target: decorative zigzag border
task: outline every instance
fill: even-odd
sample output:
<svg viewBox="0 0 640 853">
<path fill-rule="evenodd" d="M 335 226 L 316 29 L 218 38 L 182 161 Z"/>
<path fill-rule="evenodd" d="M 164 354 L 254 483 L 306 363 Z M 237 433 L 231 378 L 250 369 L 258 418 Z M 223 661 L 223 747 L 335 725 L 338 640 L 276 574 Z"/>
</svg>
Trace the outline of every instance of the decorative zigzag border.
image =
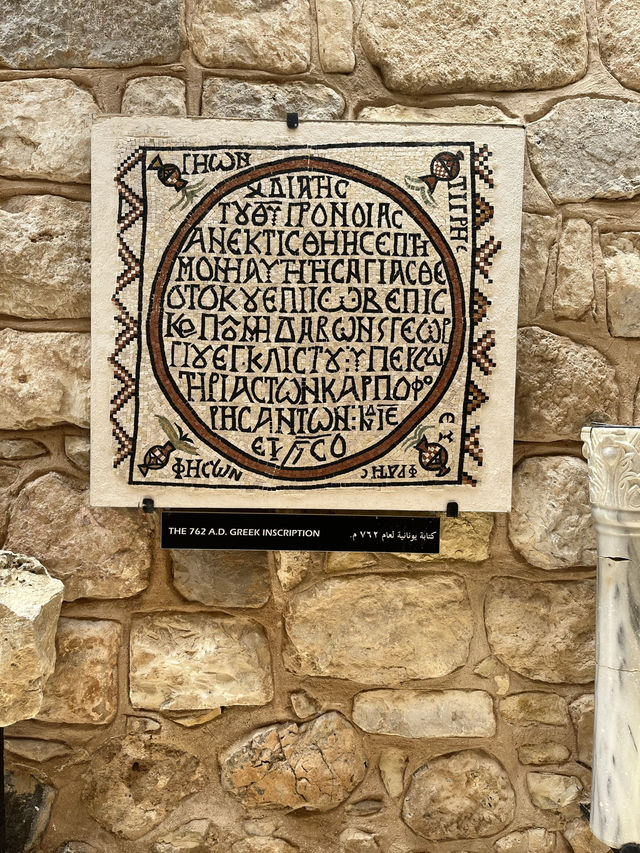
<svg viewBox="0 0 640 853">
<path fill-rule="evenodd" d="M 492 263 L 503 245 L 490 231 L 490 224 L 494 215 L 493 205 L 482 195 L 478 185 L 483 184 L 482 192 L 495 189 L 494 178 L 490 160 L 492 154 L 487 145 L 482 145 L 474 154 L 473 168 L 477 180 L 473 208 L 476 247 L 473 260 L 473 266 L 477 274 L 476 279 L 483 278 L 488 285 L 493 283 L 490 275 Z M 472 370 L 467 391 L 466 412 L 468 417 L 476 413 L 489 397 L 478 383 L 485 377 L 489 377 L 497 364 L 490 354 L 496 343 L 496 334 L 494 329 L 481 330 L 480 326 L 486 318 L 491 301 L 479 288 L 477 281 L 474 285 L 472 304 L 474 336 L 470 352 Z M 480 444 L 480 425 L 468 423 L 464 440 L 464 453 L 469 463 L 463 466 L 471 471 L 463 470 L 462 484 L 477 486 L 477 469 L 483 465 L 483 450 Z"/>
<path fill-rule="evenodd" d="M 135 149 L 120 163 L 114 178 L 118 193 L 118 255 L 122 263 L 122 268 L 116 279 L 116 286 L 111 300 L 117 311 L 114 320 L 120 327 L 115 338 L 115 348 L 107 360 L 113 369 L 113 384 L 114 392 L 110 400 L 110 418 L 113 436 L 117 445 L 112 467 L 116 468 L 133 452 L 133 430 L 135 386 L 135 367 L 136 351 L 126 350 L 132 342 L 138 339 L 138 321 L 128 309 L 126 303 L 131 299 L 136 305 L 141 266 L 140 258 L 131 247 L 131 240 L 127 232 L 142 219 L 144 211 L 141 174 L 135 174 L 136 168 L 144 158 L 144 149 Z M 140 185 L 138 193 L 130 184 L 134 181 Z M 127 293 L 127 288 L 135 284 L 134 293 Z"/>
</svg>

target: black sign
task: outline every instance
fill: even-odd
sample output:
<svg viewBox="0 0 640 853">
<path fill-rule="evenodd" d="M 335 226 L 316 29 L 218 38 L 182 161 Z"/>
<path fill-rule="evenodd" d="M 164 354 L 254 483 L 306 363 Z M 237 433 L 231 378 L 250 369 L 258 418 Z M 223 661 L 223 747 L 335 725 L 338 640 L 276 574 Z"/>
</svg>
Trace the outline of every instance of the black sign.
<svg viewBox="0 0 640 853">
<path fill-rule="evenodd" d="M 258 513 L 185 512 L 162 512 L 162 547 L 168 549 L 200 549 L 358 551 L 425 553 L 439 553 L 440 519 L 435 517 L 323 515 Z"/>
</svg>

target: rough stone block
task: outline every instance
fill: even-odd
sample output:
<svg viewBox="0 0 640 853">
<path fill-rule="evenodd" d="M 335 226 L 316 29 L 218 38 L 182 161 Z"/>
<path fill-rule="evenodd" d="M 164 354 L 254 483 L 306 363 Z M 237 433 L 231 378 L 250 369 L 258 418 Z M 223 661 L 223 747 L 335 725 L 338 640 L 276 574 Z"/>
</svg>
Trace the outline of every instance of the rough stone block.
<svg viewBox="0 0 640 853">
<path fill-rule="evenodd" d="M 56 758 L 69 755 L 72 749 L 64 743 L 59 741 L 42 740 L 29 738 L 15 738 L 7 737 L 4 742 L 6 751 L 14 755 L 35 762 L 46 762 Z"/>
<path fill-rule="evenodd" d="M 181 43 L 179 0 L 155 0 L 151 8 L 145 0 L 129 0 L 125 3 L 114 0 L 93 0 L 92 4 L 77 0 L 49 0 L 44 4 L 38 0 L 24 0 L 17 6 L 10 0 L 0 0 L 0 63 L 16 68 L 32 69 L 79 66 L 90 67 L 133 65 L 172 62 L 179 58 Z"/>
<path fill-rule="evenodd" d="M 582 791 L 582 784 L 576 776 L 553 773 L 533 772 L 527 775 L 527 785 L 533 804 L 539 808 L 552 811 L 562 811 L 576 802 Z"/>
<path fill-rule="evenodd" d="M 594 298 L 592 231 L 590 224 L 584 219 L 570 219 L 564 224 L 560 241 L 557 269 L 557 277 L 553 300 L 553 310 L 555 317 L 562 319 L 571 319 L 576 320 L 582 318 L 592 306 Z"/>
<path fill-rule="evenodd" d="M 200 790 L 206 780 L 199 760 L 189 753 L 157 743 L 147 737 L 129 735 L 123 738 L 111 738 L 93 755 L 85 776 L 82 798 L 89 813 L 103 828 L 122 838 L 136 840 L 162 822 L 182 799 Z"/>
<path fill-rule="evenodd" d="M 611 853 L 611 849 L 608 844 L 605 844 L 593 835 L 587 822 L 583 819 L 577 818 L 567 824 L 563 831 L 564 838 L 569 842 L 571 849 L 574 853 Z"/>
<path fill-rule="evenodd" d="M 217 550 L 187 550 L 171 550 L 174 584 L 178 590 L 187 600 L 200 602 L 210 606 L 261 608 L 269 598 L 270 592 L 269 575 L 267 563 L 267 551 L 252 551 L 248 552 Z"/>
<path fill-rule="evenodd" d="M 0 441 L 0 459 L 9 460 L 17 460 L 28 459 L 48 454 L 47 447 L 42 443 L 28 439 L 4 439 Z"/>
<path fill-rule="evenodd" d="M 511 822 L 515 812 L 515 795 L 506 771 L 494 757 L 480 750 L 465 750 L 434 758 L 414 772 L 402 807 L 402 817 L 414 832 L 428 840 L 443 841 L 484 837 L 496 834 Z"/>
<path fill-rule="evenodd" d="M 508 696 L 500 701 L 499 709 L 502 719 L 513 725 L 526 726 L 541 724 L 556 726 L 566 726 L 569 722 L 566 700 L 557 694 L 530 691 Z"/>
<path fill-rule="evenodd" d="M 601 233 L 601 241 L 607 288 L 607 315 L 609 331 L 615 337 L 640 337 L 640 233 L 635 232 Z"/>
<path fill-rule="evenodd" d="M 136 616 L 131 629 L 130 652 L 130 696 L 133 707 L 166 711 L 203 710 L 232 705 L 264 705 L 273 698 L 273 688 L 268 640 L 261 627 L 248 619 L 212 615 L 207 613 L 185 613 L 173 612 Z"/>
<path fill-rule="evenodd" d="M 496 841 L 494 847 L 495 853 L 553 853 L 556 849 L 556 838 L 555 833 L 542 828 L 536 827 L 520 831 L 513 832 L 506 835 Z"/>
<path fill-rule="evenodd" d="M 477 0 L 471 17 L 468 9 L 459 0 L 453 3 L 443 0 L 366 0 L 359 31 L 362 43 L 369 60 L 380 69 L 385 86 L 409 94 L 462 91 L 540 89 L 562 86 L 585 75 L 587 64 L 586 20 L 584 5 L 576 0 L 525 0 L 517 4 L 510 0 Z"/>
<path fill-rule="evenodd" d="M 90 441 L 88 437 L 82 436 L 65 436 L 64 443 L 65 453 L 68 459 L 77 467 L 84 471 L 88 472 L 90 467 Z"/>
<path fill-rule="evenodd" d="M 186 9 L 186 26 L 190 44 L 198 60 L 205 66 L 221 68 L 255 69 L 277 73 L 292 74 L 306 71 L 310 63 L 311 31 L 309 0 L 252 0 L 244 5 L 229 4 L 223 0 L 190 0 Z"/>
<path fill-rule="evenodd" d="M 488 693 L 478 690 L 452 690 L 428 691 L 401 689 L 384 689 L 363 692 L 356 695 L 353 701 L 353 721 L 363 730 L 376 734 L 385 734 L 409 738 L 466 737 L 493 737 L 496 727 L 492 698 Z"/>
<path fill-rule="evenodd" d="M 447 674 L 466 662 L 473 628 L 469 599 L 462 579 L 454 575 L 436 575 L 409 578 L 370 576 L 332 578 L 291 595 L 284 621 L 289 642 L 284 653 L 287 668 L 305 675 L 346 678 L 363 683 L 395 684 L 413 678 L 432 678 Z"/>
<path fill-rule="evenodd" d="M 281 551 L 276 553 L 276 568 L 279 582 L 284 591 L 288 591 L 301 583 L 311 571 L 319 570 L 324 562 L 324 554 L 320 552 L 302 551 Z"/>
<path fill-rule="evenodd" d="M 379 762 L 380 775 L 388 794 L 392 797 L 397 798 L 403 793 L 404 787 L 404 776 L 406 767 L 408 760 L 408 756 L 402 750 L 390 747 L 381 751 Z"/>
<path fill-rule="evenodd" d="M 518 758 L 521 764 L 528 765 L 536 765 L 557 764 L 566 761 L 570 756 L 570 750 L 563 744 L 556 742 L 550 741 L 540 743 L 524 744 L 518 748 Z"/>
<path fill-rule="evenodd" d="M 12 505 L 6 546 L 15 550 L 31 549 L 32 553 L 44 562 L 53 576 L 65 582 L 64 598 L 68 601 L 86 597 L 101 598 L 125 598 L 136 594 L 147 586 L 151 562 L 151 549 L 149 523 L 141 513 L 131 510 L 88 507 L 88 490 L 75 481 L 52 472 L 26 484 Z"/>
<path fill-rule="evenodd" d="M 625 86 L 635 89 L 640 89 L 640 73 L 637 60 L 640 50 L 640 7 L 632 0 L 600 0 L 597 4 L 598 16 L 598 39 L 601 57 L 609 71 Z"/>
<path fill-rule="evenodd" d="M 317 0 L 316 7 L 320 61 L 323 70 L 328 73 L 348 73 L 354 70 L 355 64 L 355 56 L 353 48 L 353 8 L 351 0 Z"/>
<path fill-rule="evenodd" d="M 522 218 L 522 236 L 520 265 L 519 324 L 525 325 L 534 321 L 538 313 L 549 262 L 549 253 L 556 237 L 558 219 L 554 216 L 539 215 L 525 212 Z"/>
<path fill-rule="evenodd" d="M 569 707 L 570 714 L 576 731 L 578 750 L 578 760 L 590 767 L 592 766 L 593 756 L 594 722 L 594 694 L 586 694 L 579 697 L 572 702 Z"/>
<path fill-rule="evenodd" d="M 114 718 L 117 709 L 118 675 L 117 664 L 121 638 L 121 626 L 114 621 L 62 618 L 59 622 L 56 640 L 57 659 L 55 669 L 45 688 L 42 706 L 37 718 L 43 722 L 72 724 L 106 724 Z"/>
<path fill-rule="evenodd" d="M 386 107 L 364 107 L 357 116 L 359 120 L 370 121 L 428 122 L 473 124 L 477 123 L 492 124 L 501 124 L 515 121 L 497 107 L 480 104 L 466 104 L 447 107 L 422 108 L 398 104 L 394 104 Z"/>
<path fill-rule="evenodd" d="M 485 604 L 485 619 L 489 643 L 494 654 L 513 670 L 527 678 L 538 681 L 581 684 L 593 680 L 595 664 L 595 584 L 593 580 L 539 583 L 510 578 L 499 578 L 490 584 Z"/>
<path fill-rule="evenodd" d="M 3 267 L 0 273 L 0 313 L 27 318 L 74 318 L 90 316 L 90 249 L 89 204 L 60 197 L 27 195 L 13 197 L 0 203 L 0 253 L 3 259 Z"/>
<path fill-rule="evenodd" d="M 68 79 L 19 79 L 0 83 L 0 175 L 8 177 L 32 178 L 85 183 L 89 182 L 90 156 L 90 130 L 93 115 L 99 110 L 92 96 Z"/>
<path fill-rule="evenodd" d="M 56 794 L 55 789 L 21 768 L 13 768 L 5 772 L 4 785 L 6 832 L 5 840 L 7 853 L 29 853 L 41 849 L 40 843 L 48 824 L 52 807 Z"/>
<path fill-rule="evenodd" d="M 345 102 L 341 95 L 333 89 L 320 84 L 300 82 L 280 83 L 256 83 L 225 78 L 213 78 L 205 80 L 203 87 L 202 115 L 224 118 L 237 118 L 285 120 L 287 112 L 296 111 L 303 120 L 330 120 L 342 117 L 345 107 Z"/>
<path fill-rule="evenodd" d="M 0 362 L 3 367 L 0 377 L 0 393 L 3 403 L 0 413 L 0 429 L 34 429 L 68 423 L 88 427 L 90 363 L 89 335 L 75 332 L 22 332 L 7 328 L 0 332 Z"/>
<path fill-rule="evenodd" d="M 251 807 L 274 806 L 291 809 L 310 809 L 316 811 L 328 811 L 343 802 L 365 777 L 366 759 L 360 737 L 354 728 L 337 712 L 330 712 L 307 723 L 284 723 L 257 730 L 233 744 L 219 756 L 223 789 L 235 795 L 244 805 Z"/>
<path fill-rule="evenodd" d="M 587 464 L 580 458 L 568 456 L 542 456 L 525 459 L 515 470 L 513 485 L 513 507 L 508 520 L 509 537 L 513 545 L 530 564 L 548 570 L 586 566 L 595 566 L 597 560 L 595 531 L 590 510 Z"/>
<path fill-rule="evenodd" d="M 186 84 L 179 78 L 163 75 L 134 78 L 127 83 L 121 104 L 121 113 L 127 115 L 153 115 L 186 116 Z"/>
<path fill-rule="evenodd" d="M 594 198 L 632 198 L 640 189 L 640 104 L 611 98 L 580 97 L 561 101 L 544 116 L 528 125 L 528 148 L 532 166 L 555 202 L 560 203 L 579 202 Z"/>
<path fill-rule="evenodd" d="M 55 667 L 55 633 L 62 602 L 63 587 L 60 581 L 50 577 L 43 566 L 35 558 L 0 550 L 0 726 L 6 726 L 35 716 L 41 708 L 44 688 Z"/>
<path fill-rule="evenodd" d="M 567 439 L 578 440 L 582 426 L 594 420 L 612 423 L 617 422 L 618 394 L 614 368 L 602 354 L 592 347 L 532 326 L 520 330 L 518 338 L 518 352 L 516 374 L 516 394 L 515 435 L 517 440 L 543 442 Z"/>
</svg>

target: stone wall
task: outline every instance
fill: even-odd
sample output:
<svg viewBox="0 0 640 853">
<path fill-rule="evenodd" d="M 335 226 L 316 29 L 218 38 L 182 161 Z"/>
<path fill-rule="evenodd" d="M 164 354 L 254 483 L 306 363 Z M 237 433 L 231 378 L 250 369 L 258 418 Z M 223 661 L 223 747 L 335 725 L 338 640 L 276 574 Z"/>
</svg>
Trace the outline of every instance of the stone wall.
<svg viewBox="0 0 640 853">
<path fill-rule="evenodd" d="M 606 849 L 591 837 L 579 805 L 589 801 L 594 650 L 595 539 L 587 507 L 586 467 L 580 456 L 579 426 L 592 419 L 631 422 L 639 417 L 640 287 L 640 10 L 628 0 L 480 0 L 470 7 L 454 0 L 222 0 L 96 0 L 0 1 L 0 536 L 5 548 L 35 556 L 66 585 L 56 666 L 37 719 L 7 728 L 9 850 L 78 853 L 215 851 L 219 853 L 474 853 L 587 853 Z M 524 121 L 528 125 L 513 511 L 509 517 L 474 515 L 444 520 L 441 557 L 362 554 L 162 552 L 154 520 L 136 511 L 90 509 L 87 499 L 89 380 L 89 127 L 95 112 L 282 118 L 291 108 L 303 119 Z"/>
</svg>

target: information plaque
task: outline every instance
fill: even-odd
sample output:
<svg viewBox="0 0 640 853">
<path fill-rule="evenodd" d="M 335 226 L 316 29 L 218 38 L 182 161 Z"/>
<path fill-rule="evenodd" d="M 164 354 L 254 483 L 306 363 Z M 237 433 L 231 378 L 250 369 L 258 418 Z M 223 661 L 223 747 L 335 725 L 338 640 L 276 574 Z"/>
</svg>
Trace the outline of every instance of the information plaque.
<svg viewBox="0 0 640 853">
<path fill-rule="evenodd" d="M 179 511 L 162 513 L 162 547 L 166 549 L 290 550 L 419 553 L 439 554 L 440 530 L 440 517 L 379 516 L 253 513 L 216 513 Z"/>
<path fill-rule="evenodd" d="M 302 122 L 295 130 L 283 123 L 184 119 L 104 118 L 94 126 L 92 160 L 92 501 L 94 505 L 139 505 L 144 497 L 169 507 L 443 510 L 450 500 L 464 510 L 508 511 L 510 504 L 515 353 L 524 130 L 517 126 Z"/>
</svg>

